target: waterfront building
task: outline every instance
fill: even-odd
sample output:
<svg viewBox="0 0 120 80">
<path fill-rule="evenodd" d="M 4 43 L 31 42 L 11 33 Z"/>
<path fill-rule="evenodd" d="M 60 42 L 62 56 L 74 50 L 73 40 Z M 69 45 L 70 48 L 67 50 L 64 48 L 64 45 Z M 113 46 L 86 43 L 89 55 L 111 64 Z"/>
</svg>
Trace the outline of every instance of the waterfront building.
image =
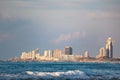
<svg viewBox="0 0 120 80">
<path fill-rule="evenodd" d="M 38 61 L 41 57 L 39 53 L 38 52 L 35 56 L 35 57 Z"/>
<path fill-rule="evenodd" d="M 66 46 L 65 49 L 65 55 L 72 55 L 72 47 L 68 46 Z"/>
<path fill-rule="evenodd" d="M 60 58 L 62 54 L 62 51 L 60 50 L 54 50 L 54 55 L 53 53 L 54 58 Z"/>
<path fill-rule="evenodd" d="M 106 58 L 106 55 L 104 47 L 100 48 L 99 54 L 95 57 L 97 58 Z"/>
<path fill-rule="evenodd" d="M 53 51 L 51 50 L 45 50 L 44 53 L 44 57 L 53 57 Z"/>
<path fill-rule="evenodd" d="M 105 50 L 103 47 L 101 49 L 100 47 L 100 52 L 99 57 L 101 58 L 105 58 L 106 57 Z"/>
<path fill-rule="evenodd" d="M 44 57 L 48 57 L 49 55 L 48 56 L 48 51 L 46 49 L 44 52 Z"/>
<path fill-rule="evenodd" d="M 89 58 L 89 54 L 87 50 L 84 55 L 84 58 Z"/>
<path fill-rule="evenodd" d="M 109 46 L 110 45 L 106 44 L 106 57 L 109 58 Z"/>
<path fill-rule="evenodd" d="M 113 42 L 111 37 L 110 36 L 107 40 L 106 45 L 106 57 L 109 58 L 113 58 L 113 43 L 111 42 Z"/>
<path fill-rule="evenodd" d="M 100 57 L 106 57 L 105 50 L 103 46 L 101 49 L 100 47 Z"/>
<path fill-rule="evenodd" d="M 48 50 L 48 57 L 53 57 L 53 50 Z"/>
<path fill-rule="evenodd" d="M 23 60 L 33 60 L 40 57 L 39 50 L 37 49 L 35 50 L 34 50 L 30 52 L 22 52 L 20 59 L 21 58 Z"/>
<path fill-rule="evenodd" d="M 26 52 L 22 52 L 21 56 L 19 57 L 22 59 L 26 59 L 27 57 L 27 56 Z"/>
</svg>

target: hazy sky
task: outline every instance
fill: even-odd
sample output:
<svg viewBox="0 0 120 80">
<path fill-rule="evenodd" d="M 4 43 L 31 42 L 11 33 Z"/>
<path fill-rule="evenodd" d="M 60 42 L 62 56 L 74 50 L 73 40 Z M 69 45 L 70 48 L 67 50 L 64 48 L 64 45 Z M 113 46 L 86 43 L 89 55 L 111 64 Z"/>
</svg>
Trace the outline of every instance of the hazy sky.
<svg viewBox="0 0 120 80">
<path fill-rule="evenodd" d="M 89 51 L 90 56 L 94 56 L 99 53 L 99 49 L 102 47 L 105 47 L 106 41 L 109 36 L 112 37 L 114 45 L 114 57 L 120 57 L 120 0 L 0 0 L 0 59 L 6 59 L 12 57 L 18 56 L 19 57 L 23 51 L 27 52 L 35 49 L 38 48 L 40 49 L 40 53 L 43 54 L 43 51 L 46 50 L 50 49 L 54 50 L 55 49 L 59 49 L 63 50 L 65 45 L 66 46 L 72 46 L 73 48 L 73 53 L 76 54 L 84 54 L 85 51 Z"/>
</svg>

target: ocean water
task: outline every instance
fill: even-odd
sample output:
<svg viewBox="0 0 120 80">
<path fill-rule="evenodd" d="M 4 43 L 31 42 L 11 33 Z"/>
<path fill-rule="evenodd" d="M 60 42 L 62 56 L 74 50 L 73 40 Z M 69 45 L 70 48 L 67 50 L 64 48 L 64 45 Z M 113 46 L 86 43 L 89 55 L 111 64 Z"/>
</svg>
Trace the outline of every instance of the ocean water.
<svg viewBox="0 0 120 80">
<path fill-rule="evenodd" d="M 0 62 L 0 80 L 120 80 L 120 63 L 92 63 L 76 62 Z"/>
</svg>

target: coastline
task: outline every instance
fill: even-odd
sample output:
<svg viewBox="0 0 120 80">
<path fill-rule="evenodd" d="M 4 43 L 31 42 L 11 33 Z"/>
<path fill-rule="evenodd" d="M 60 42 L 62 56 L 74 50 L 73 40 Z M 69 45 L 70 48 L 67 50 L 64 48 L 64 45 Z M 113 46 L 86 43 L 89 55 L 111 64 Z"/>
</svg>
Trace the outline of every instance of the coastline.
<svg viewBox="0 0 120 80">
<path fill-rule="evenodd" d="M 0 62 L 8 61 L 9 62 L 91 62 L 89 63 L 94 62 L 92 63 L 96 62 L 101 63 L 107 62 L 120 63 L 120 58 L 97 58 L 99 59 L 95 58 L 82 58 L 78 60 L 74 61 L 70 60 L 60 60 L 56 61 L 52 60 L 38 60 L 34 59 L 34 60 L 29 59 L 27 60 L 23 60 L 19 58 L 10 58 L 12 59 L 4 60 L 0 60 Z"/>
</svg>

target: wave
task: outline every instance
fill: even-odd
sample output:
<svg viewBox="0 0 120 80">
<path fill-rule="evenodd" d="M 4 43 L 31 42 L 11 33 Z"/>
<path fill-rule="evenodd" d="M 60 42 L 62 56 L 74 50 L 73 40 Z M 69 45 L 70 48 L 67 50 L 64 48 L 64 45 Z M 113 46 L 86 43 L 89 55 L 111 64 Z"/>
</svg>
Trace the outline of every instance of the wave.
<svg viewBox="0 0 120 80">
<path fill-rule="evenodd" d="M 73 70 L 73 71 L 59 72 L 36 72 L 30 71 L 26 71 L 27 74 L 32 76 L 36 76 L 48 78 L 58 78 L 56 77 L 65 78 L 73 79 L 78 78 L 87 79 L 88 77 L 83 71 L 77 70 Z"/>
<path fill-rule="evenodd" d="M 30 71 L 26 71 L 19 73 L 15 73 L 17 74 L 13 73 L 9 74 L 11 73 L 0 73 L 0 80 L 42 80 L 40 79 L 45 80 L 120 80 L 119 72 L 112 72 L 104 73 L 104 71 L 102 75 L 102 73 L 92 72 L 94 73 L 89 72 L 88 74 L 88 72 L 84 72 L 79 70 L 68 70 L 70 71 L 55 72 L 46 72 Z"/>
</svg>

